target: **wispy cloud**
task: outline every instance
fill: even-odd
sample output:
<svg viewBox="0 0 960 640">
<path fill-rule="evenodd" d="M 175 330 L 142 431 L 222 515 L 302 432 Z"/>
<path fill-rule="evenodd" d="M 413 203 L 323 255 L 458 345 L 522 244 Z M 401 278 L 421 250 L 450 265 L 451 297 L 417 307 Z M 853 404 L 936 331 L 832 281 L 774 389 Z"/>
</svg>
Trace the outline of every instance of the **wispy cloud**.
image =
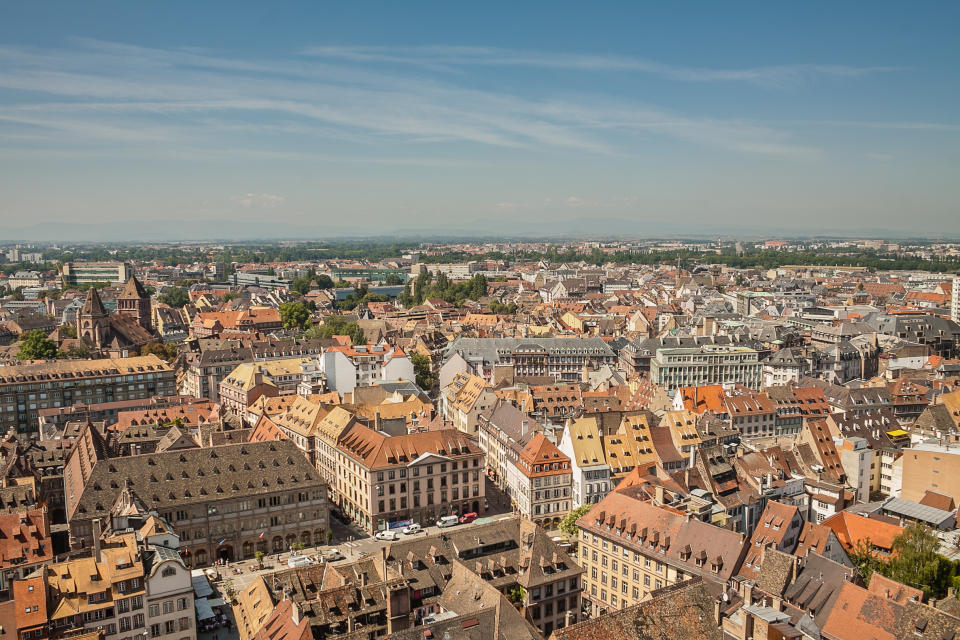
<svg viewBox="0 0 960 640">
<path fill-rule="evenodd" d="M 749 154 L 796 156 L 815 154 L 817 150 L 796 141 L 789 131 L 740 119 L 695 116 L 603 95 L 561 100 L 547 96 L 534 99 L 514 93 L 478 90 L 465 85 L 468 79 L 384 69 L 384 62 L 399 52 L 372 48 L 325 48 L 312 50 L 313 56 L 325 56 L 329 61 L 293 55 L 281 60 L 247 60 L 203 50 L 157 49 L 91 40 L 78 40 L 74 49 L 59 51 L 0 47 L 0 88 L 16 99 L 0 104 L 0 141 L 36 139 L 41 144 L 63 147 L 148 143 L 172 149 L 206 147 L 211 150 L 248 145 L 251 151 L 300 154 L 309 138 L 352 144 L 375 155 L 383 145 L 415 145 L 424 150 L 455 142 L 498 148 L 627 155 L 635 152 L 637 141 L 651 136 Z M 712 72 L 669 67 L 632 59 L 537 54 L 509 55 L 500 49 L 424 48 L 402 52 L 401 59 L 472 60 L 535 65 L 646 70 L 695 79 L 786 78 L 801 70 Z M 850 68 L 824 68 L 816 72 L 855 75 L 869 71 Z"/>
<path fill-rule="evenodd" d="M 672 65 L 648 59 L 624 56 L 550 52 L 537 52 L 485 47 L 442 47 L 314 46 L 304 50 L 304 54 L 321 58 L 346 60 L 352 62 L 412 65 L 438 69 L 472 66 L 512 66 L 600 72 L 631 72 L 644 73 L 686 82 L 718 82 L 731 81 L 783 88 L 801 85 L 820 77 L 837 77 L 846 78 L 902 70 L 895 66 L 870 66 L 866 67 L 836 64 L 797 64 L 764 66 L 736 69 L 723 69 Z"/>
</svg>

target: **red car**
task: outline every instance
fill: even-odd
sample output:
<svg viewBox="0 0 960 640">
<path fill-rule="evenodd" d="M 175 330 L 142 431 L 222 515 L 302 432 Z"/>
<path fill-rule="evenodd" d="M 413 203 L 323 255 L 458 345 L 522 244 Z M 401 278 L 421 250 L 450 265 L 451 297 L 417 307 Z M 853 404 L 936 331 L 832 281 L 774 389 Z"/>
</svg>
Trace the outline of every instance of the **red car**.
<svg viewBox="0 0 960 640">
<path fill-rule="evenodd" d="M 474 521 L 478 518 L 478 514 L 473 512 L 464 514 L 460 517 L 459 522 L 462 524 L 472 523 Z"/>
</svg>

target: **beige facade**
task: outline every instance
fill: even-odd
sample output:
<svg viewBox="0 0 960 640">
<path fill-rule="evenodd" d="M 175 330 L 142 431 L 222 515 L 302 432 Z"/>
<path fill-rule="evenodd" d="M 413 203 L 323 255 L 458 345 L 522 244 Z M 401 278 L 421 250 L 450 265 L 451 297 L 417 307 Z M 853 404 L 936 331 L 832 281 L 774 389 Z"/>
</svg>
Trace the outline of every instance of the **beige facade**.
<svg viewBox="0 0 960 640">
<path fill-rule="evenodd" d="M 902 486 L 901 497 L 918 503 L 928 489 L 943 494 L 951 496 L 955 502 L 960 502 L 960 446 L 922 445 L 904 450 L 902 458 Z"/>
<path fill-rule="evenodd" d="M 38 434 L 39 410 L 44 409 L 70 406 L 79 403 L 89 404 L 147 398 L 159 395 L 176 395 L 175 375 L 171 367 L 154 355 L 140 357 L 90 360 L 61 360 L 49 363 L 3 367 L 0 371 L 0 422 L 4 427 L 15 426 L 22 437 L 36 438 Z"/>
</svg>

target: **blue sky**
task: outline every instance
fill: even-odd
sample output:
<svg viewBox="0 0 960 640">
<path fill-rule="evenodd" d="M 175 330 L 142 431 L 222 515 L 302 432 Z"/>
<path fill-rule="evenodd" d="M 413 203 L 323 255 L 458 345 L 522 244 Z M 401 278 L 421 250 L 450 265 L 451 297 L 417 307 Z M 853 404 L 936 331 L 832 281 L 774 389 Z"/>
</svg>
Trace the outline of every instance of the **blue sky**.
<svg viewBox="0 0 960 640">
<path fill-rule="evenodd" d="M 686 3 L 680 9 L 670 3 L 163 3 L 9 3 L 0 18 L 0 227 L 12 236 L 55 237 L 76 224 L 107 223 L 151 235 L 191 235 L 187 221 L 231 235 L 460 232 L 512 233 L 749 233 L 960 234 L 960 117 L 958 89 L 958 3 Z"/>
</svg>

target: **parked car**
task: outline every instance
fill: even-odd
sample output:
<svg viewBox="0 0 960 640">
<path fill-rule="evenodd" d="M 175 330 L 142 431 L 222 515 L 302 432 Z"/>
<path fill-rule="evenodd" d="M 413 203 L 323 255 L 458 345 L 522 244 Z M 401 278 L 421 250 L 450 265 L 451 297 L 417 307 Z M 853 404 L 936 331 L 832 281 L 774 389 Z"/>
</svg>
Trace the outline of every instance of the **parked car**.
<svg viewBox="0 0 960 640">
<path fill-rule="evenodd" d="M 402 533 L 405 535 L 412 535 L 422 532 L 422 527 L 418 524 L 412 524 L 407 526 L 402 529 Z"/>
<path fill-rule="evenodd" d="M 345 557 L 338 549 L 334 548 L 330 548 L 323 553 L 323 557 L 324 561 L 329 562 L 333 562 L 344 559 Z"/>
<path fill-rule="evenodd" d="M 478 514 L 474 512 L 470 512 L 463 515 L 458 519 L 461 524 L 466 524 L 471 523 L 478 518 Z"/>
<path fill-rule="evenodd" d="M 399 539 L 398 535 L 394 532 L 385 530 L 386 531 L 380 531 L 375 534 L 375 538 L 378 540 L 387 541 L 395 541 Z"/>
<path fill-rule="evenodd" d="M 450 527 L 454 526 L 459 524 L 459 518 L 455 515 L 449 515 L 445 516 L 442 516 L 437 520 L 436 525 L 441 528 Z"/>
</svg>

